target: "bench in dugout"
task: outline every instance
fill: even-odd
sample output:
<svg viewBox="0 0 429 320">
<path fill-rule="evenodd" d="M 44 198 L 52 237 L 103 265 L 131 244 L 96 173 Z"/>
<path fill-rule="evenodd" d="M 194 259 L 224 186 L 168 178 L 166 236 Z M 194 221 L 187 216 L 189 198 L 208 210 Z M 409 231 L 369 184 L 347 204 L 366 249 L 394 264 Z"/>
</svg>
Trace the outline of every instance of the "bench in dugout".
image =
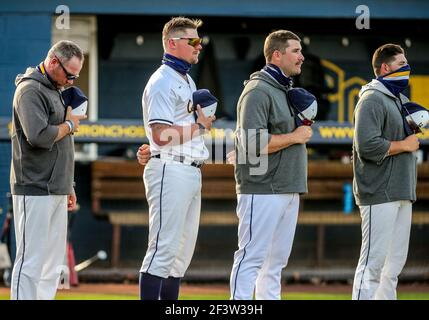
<svg viewBox="0 0 429 320">
<path fill-rule="evenodd" d="M 112 267 L 118 267 L 120 259 L 121 226 L 147 226 L 149 222 L 147 210 L 106 209 L 102 204 L 107 201 L 127 200 L 146 201 L 144 184 L 142 178 L 144 168 L 135 161 L 112 158 L 107 158 L 92 162 L 92 213 L 97 216 L 107 216 L 112 226 L 112 254 L 111 263 Z M 313 200 L 326 201 L 337 204 L 342 201 L 344 184 L 352 181 L 352 165 L 331 161 L 310 161 L 308 171 L 308 187 L 309 193 L 303 196 L 298 219 L 298 225 L 313 225 L 317 226 L 316 263 L 322 265 L 324 256 L 325 227 L 331 225 L 356 225 L 361 223 L 360 215 L 356 210 L 350 214 L 345 214 L 339 210 L 328 210 L 322 211 L 306 208 L 308 202 Z M 223 164 L 205 164 L 202 168 L 202 201 L 209 200 L 236 201 L 234 170 L 232 165 Z M 228 208 L 228 210 L 202 210 L 200 220 L 200 226 L 220 226 L 237 225 L 238 221 L 235 211 Z M 429 164 L 425 163 L 418 166 L 418 172 L 419 180 L 417 190 L 418 200 L 429 200 Z M 413 212 L 413 224 L 429 224 L 429 212 Z"/>
<path fill-rule="evenodd" d="M 120 160 L 111 158 L 96 161 L 92 163 L 92 200 L 92 213 L 97 216 L 107 216 L 112 226 L 112 258 L 111 263 L 113 267 L 119 266 L 120 254 L 121 226 L 146 226 L 150 223 L 147 210 L 116 210 L 107 209 L 103 206 L 103 202 L 109 202 L 117 200 L 133 200 L 146 201 L 145 193 L 145 189 L 142 178 L 144 168 L 135 161 Z M 202 200 L 222 200 L 233 201 L 236 199 L 234 175 L 233 174 L 233 166 L 220 164 L 206 164 L 201 168 L 203 177 L 202 190 Z M 217 210 L 215 211 L 202 211 L 200 219 L 200 225 L 232 225 L 238 222 L 235 212 L 232 210 L 225 211 Z"/>
</svg>

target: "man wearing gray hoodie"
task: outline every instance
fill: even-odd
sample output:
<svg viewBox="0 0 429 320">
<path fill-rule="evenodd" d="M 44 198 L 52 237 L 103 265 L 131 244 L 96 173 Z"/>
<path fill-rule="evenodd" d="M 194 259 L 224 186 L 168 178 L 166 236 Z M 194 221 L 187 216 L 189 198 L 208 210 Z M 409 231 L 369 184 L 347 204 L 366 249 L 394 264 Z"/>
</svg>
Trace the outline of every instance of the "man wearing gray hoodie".
<svg viewBox="0 0 429 320">
<path fill-rule="evenodd" d="M 403 109 L 408 100 L 401 92 L 407 87 L 410 71 L 403 49 L 399 45 L 387 44 L 378 48 L 373 55 L 372 65 L 377 78 L 362 88 L 354 116 L 355 132 L 353 143 L 354 195 L 362 216 L 362 243 L 360 257 L 355 275 L 353 289 L 353 300 L 380 299 L 396 300 L 396 291 L 398 276 L 404 267 L 407 257 L 411 224 L 412 204 L 416 199 L 416 185 L 417 177 L 415 152 L 419 147 L 419 141 L 415 134 L 406 135 Z"/>
<path fill-rule="evenodd" d="M 17 252 L 12 274 L 11 291 L 11 299 L 17 300 L 54 299 L 61 273 L 67 271 L 64 262 L 66 246 L 67 222 L 67 210 L 72 211 L 76 206 L 76 197 L 73 186 L 74 174 L 74 144 L 72 134 L 78 130 L 80 120 L 87 117 L 71 115 L 71 106 L 64 106 L 61 90 L 65 85 L 70 84 L 78 77 L 84 61 L 83 51 L 71 41 L 60 41 L 50 49 L 45 60 L 36 67 L 29 67 L 24 74 L 18 75 L 16 79 L 16 89 L 13 101 L 12 132 L 12 158 L 10 184 L 12 189 Z"/>
<path fill-rule="evenodd" d="M 290 31 L 280 30 L 272 33 L 265 39 L 264 54 L 267 64 L 262 70 L 254 73 L 246 83 L 237 105 L 236 158 L 235 172 L 237 196 L 237 214 L 239 219 L 238 236 L 238 249 L 235 253 L 230 280 L 231 300 L 251 300 L 255 292 L 256 299 L 269 300 L 281 299 L 281 271 L 287 264 L 291 250 L 297 221 L 300 194 L 307 192 L 307 152 L 305 144 L 312 136 L 312 129 L 308 126 L 297 126 L 292 108 L 287 99 L 287 94 L 291 87 L 291 76 L 299 75 L 304 58 L 301 52 L 300 38 Z M 261 162 L 255 165 L 257 158 Z"/>
</svg>

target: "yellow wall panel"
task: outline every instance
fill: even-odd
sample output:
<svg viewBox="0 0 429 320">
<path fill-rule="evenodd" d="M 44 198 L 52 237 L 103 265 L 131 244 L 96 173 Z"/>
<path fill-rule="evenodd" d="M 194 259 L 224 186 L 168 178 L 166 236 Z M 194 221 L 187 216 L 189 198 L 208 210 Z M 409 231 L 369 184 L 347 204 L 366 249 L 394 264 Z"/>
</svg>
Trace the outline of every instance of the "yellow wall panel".
<svg viewBox="0 0 429 320">
<path fill-rule="evenodd" d="M 415 102 L 429 109 L 429 76 L 425 75 L 413 75 L 415 76 L 410 76 L 410 85 L 411 89 L 410 91 L 411 97 L 411 101 Z"/>
</svg>

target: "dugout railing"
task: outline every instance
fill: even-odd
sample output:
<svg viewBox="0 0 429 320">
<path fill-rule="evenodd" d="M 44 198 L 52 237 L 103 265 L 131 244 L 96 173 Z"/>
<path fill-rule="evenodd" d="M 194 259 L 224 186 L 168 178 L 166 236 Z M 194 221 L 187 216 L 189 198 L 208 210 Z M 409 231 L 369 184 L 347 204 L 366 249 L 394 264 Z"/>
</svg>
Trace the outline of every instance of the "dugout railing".
<svg viewBox="0 0 429 320">
<path fill-rule="evenodd" d="M 120 263 L 121 252 L 121 227 L 126 226 L 147 226 L 149 222 L 145 194 L 145 190 L 142 178 L 144 168 L 135 161 L 113 158 L 105 158 L 93 162 L 91 167 L 92 181 L 91 190 L 92 212 L 95 216 L 107 218 L 112 225 L 112 242 L 111 267 L 118 267 Z M 325 227 L 331 225 L 353 225 L 360 224 L 361 220 L 356 207 L 353 212 L 346 214 L 339 208 L 344 196 L 344 185 L 352 182 L 352 164 L 344 164 L 338 161 L 310 161 L 308 168 L 308 194 L 302 196 L 298 224 L 303 225 L 313 225 L 317 227 L 316 246 L 316 265 L 322 265 L 324 257 L 325 239 Z M 236 201 L 234 173 L 232 165 L 224 164 L 205 164 L 202 168 L 202 202 L 215 201 L 218 205 L 213 209 L 202 206 L 200 226 L 218 226 L 237 225 L 238 220 L 233 206 L 222 207 L 222 202 L 229 203 Z M 429 200 L 429 163 L 424 163 L 418 166 L 418 176 L 417 195 L 419 200 Z M 429 224 L 429 212 L 413 212 L 413 224 Z M 326 202 L 325 208 L 314 207 L 310 204 L 312 200 Z M 140 203 L 137 207 L 132 209 L 128 206 L 129 201 Z M 126 201 L 123 205 L 111 206 L 121 201 Z"/>
</svg>

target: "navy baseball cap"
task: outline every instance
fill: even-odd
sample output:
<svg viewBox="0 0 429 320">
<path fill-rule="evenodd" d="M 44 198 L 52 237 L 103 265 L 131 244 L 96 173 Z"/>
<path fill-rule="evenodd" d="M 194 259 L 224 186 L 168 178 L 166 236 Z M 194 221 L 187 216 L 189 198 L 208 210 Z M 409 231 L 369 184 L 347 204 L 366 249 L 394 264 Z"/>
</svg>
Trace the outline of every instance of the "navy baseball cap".
<svg viewBox="0 0 429 320">
<path fill-rule="evenodd" d="M 208 89 L 201 89 L 197 90 L 193 93 L 192 102 L 190 102 L 191 106 L 190 110 L 187 111 L 196 111 L 197 109 L 197 105 L 200 105 L 204 114 L 206 117 L 214 115 L 216 111 L 218 100 L 217 98 L 212 95 Z"/>
<path fill-rule="evenodd" d="M 424 107 L 416 103 L 412 102 L 407 102 L 402 105 L 402 113 L 404 120 L 404 128 L 407 135 L 416 134 L 422 132 L 421 128 L 427 125 L 429 120 L 429 111 Z"/>
<path fill-rule="evenodd" d="M 287 91 L 288 99 L 290 103 L 296 114 L 295 117 L 295 121 L 297 126 L 305 125 L 309 126 L 314 123 L 314 119 L 317 114 L 317 101 L 314 95 L 302 88 L 292 88 Z"/>
<path fill-rule="evenodd" d="M 77 87 L 73 86 L 62 91 L 62 93 L 61 93 L 65 107 L 71 106 L 73 110 L 72 109 L 72 114 L 78 115 L 82 115 L 86 114 L 87 107 L 87 103 L 88 99 L 82 91 L 82 90 Z"/>
</svg>

